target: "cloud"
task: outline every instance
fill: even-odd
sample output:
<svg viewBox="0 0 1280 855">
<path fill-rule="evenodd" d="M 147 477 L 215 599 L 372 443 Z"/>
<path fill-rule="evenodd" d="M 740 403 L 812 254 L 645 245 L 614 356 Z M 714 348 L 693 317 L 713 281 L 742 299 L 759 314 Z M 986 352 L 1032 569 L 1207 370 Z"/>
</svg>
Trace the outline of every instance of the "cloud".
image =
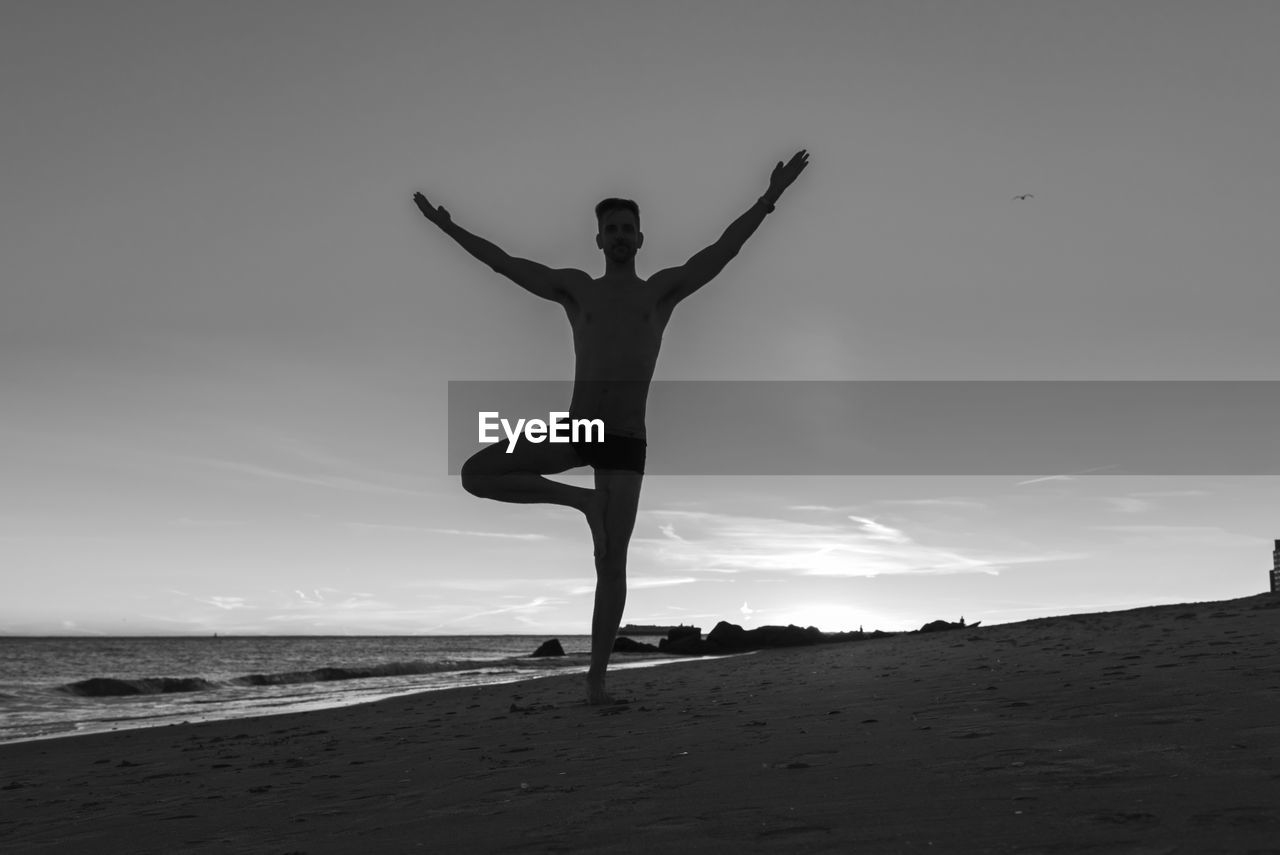
<svg viewBox="0 0 1280 855">
<path fill-rule="evenodd" d="M 852 577 L 903 574 L 948 574 L 969 573 L 998 574 L 1004 567 L 1042 561 L 1070 560 L 1085 557 L 1076 553 L 978 554 L 941 545 L 919 544 L 905 531 L 872 518 L 849 515 L 842 520 L 822 523 L 688 511 L 659 510 L 645 512 L 646 521 L 655 520 L 659 529 L 668 525 L 679 541 L 667 536 L 633 538 L 632 547 L 660 566 L 696 573 L 769 573 Z"/>
<path fill-rule="evenodd" d="M 659 529 L 666 538 L 676 541 L 683 542 L 683 539 L 675 533 L 673 524 L 660 524 Z"/>
<path fill-rule="evenodd" d="M 666 587 L 696 583 L 700 580 L 692 577 L 652 577 L 629 580 L 628 587 L 632 589 L 644 589 Z"/>
<path fill-rule="evenodd" d="M 1105 470 L 1118 468 L 1118 463 L 1104 466 L 1096 467 L 1071 473 L 1059 474 L 1034 478 L 1015 483 L 1015 486 L 1021 486 L 1050 481 L 1075 481 L 1077 476 L 1084 475 Z"/>
<path fill-rule="evenodd" d="M 909 543 L 908 539 L 902 532 L 885 525 L 878 523 L 874 520 L 850 515 L 849 519 L 859 524 L 868 537 L 875 540 L 882 540 L 897 543 Z"/>
<path fill-rule="evenodd" d="M 438 621 L 452 606 L 423 606 L 412 608 L 397 608 L 385 603 L 371 602 L 362 602 L 343 608 L 327 607 L 322 610 L 307 609 L 303 610 L 292 609 L 266 615 L 261 619 L 270 623 L 303 623 L 312 627 L 329 627 L 346 631 L 355 629 L 365 634 L 375 634 L 389 630 L 414 633 L 428 631 L 424 625 L 429 621 Z"/>
<path fill-rule="evenodd" d="M 184 459 L 206 466 L 234 472 L 262 479 L 353 492 L 421 497 L 431 495 L 422 491 L 404 488 L 366 479 L 336 474 L 300 474 L 257 464 L 216 458 L 188 457 Z"/>
<path fill-rule="evenodd" d="M 949 508 L 983 510 L 989 507 L 986 503 L 972 498 L 964 497 L 937 497 L 935 498 L 900 499 L 875 499 L 870 502 L 875 505 L 882 505 L 933 508 Z M 785 510 L 798 511 L 848 514 L 862 511 L 865 506 L 853 505 L 836 506 L 812 504 L 787 505 Z"/>
<path fill-rule="evenodd" d="M 1149 510 L 1154 506 L 1150 502 L 1130 496 L 1131 497 L 1102 497 L 1102 501 L 1110 503 L 1112 510 L 1121 513 L 1141 513 Z"/>
<path fill-rule="evenodd" d="M 988 507 L 986 503 L 973 499 L 955 497 L 949 498 L 897 499 L 888 499 L 878 500 L 876 504 L 928 507 L 947 507 L 977 509 L 981 510 Z"/>
<path fill-rule="evenodd" d="M 296 598 L 290 598 L 280 606 L 287 609 L 306 608 L 332 610 L 348 610 L 354 608 L 365 608 L 386 605 L 375 601 L 375 595 L 367 593 L 352 593 L 329 587 L 321 587 L 308 592 L 298 589 L 292 591 Z"/>
<path fill-rule="evenodd" d="M 527 541 L 536 541 L 549 540 L 551 536 L 535 533 L 511 533 L 470 530 L 446 529 L 425 529 L 430 532 L 453 535 L 473 537 L 482 537 L 504 539 L 511 539 Z"/>
<path fill-rule="evenodd" d="M 1271 543 L 1267 538 L 1230 532 L 1220 526 L 1188 525 L 1110 525 L 1092 526 L 1093 530 L 1111 532 L 1126 536 L 1128 541 L 1135 544 L 1154 544 L 1162 546 L 1223 547 L 1250 547 Z"/>
<path fill-rule="evenodd" d="M 222 596 L 215 595 L 207 598 L 198 598 L 200 602 L 203 602 L 221 609 L 230 610 L 246 607 L 246 599 L 242 597 Z"/>
<path fill-rule="evenodd" d="M 667 587 L 697 583 L 705 580 L 700 580 L 694 577 L 641 577 L 627 580 L 627 586 L 630 591 Z M 594 584 L 579 584 L 571 586 L 568 590 L 568 594 L 576 596 L 594 593 L 595 588 Z"/>
<path fill-rule="evenodd" d="M 550 578 L 532 574 L 525 577 L 482 577 L 462 576 L 451 578 L 408 579 L 398 583 L 398 587 L 409 589 L 444 589 L 450 591 L 462 591 L 474 593 L 508 593 L 518 586 L 528 585 L 543 589 L 565 589 L 582 583 L 583 579 L 594 577 L 594 572 L 587 563 L 582 573 L 577 576 Z M 433 593 L 421 593 L 417 596 L 433 597 L 438 595 Z"/>
<path fill-rule="evenodd" d="M 358 534 L 379 533 L 399 533 L 440 534 L 468 537 L 479 537 L 528 541 L 543 541 L 552 539 L 549 535 L 538 533 L 515 533 L 457 529 L 384 523 L 344 522 L 342 525 Z"/>
<path fill-rule="evenodd" d="M 453 619 L 448 623 L 464 622 L 473 620 L 477 618 L 501 615 L 525 615 L 545 610 L 548 606 L 563 605 L 565 601 L 549 597 L 536 597 L 529 601 L 510 606 L 501 607 L 494 609 L 477 612 Z"/>
<path fill-rule="evenodd" d="M 1130 492 L 1127 496 L 1117 497 L 1102 497 L 1103 501 L 1112 504 L 1112 509 L 1120 513 L 1139 513 L 1151 510 L 1155 507 L 1155 503 L 1146 500 L 1151 499 L 1196 497 L 1210 495 L 1206 490 L 1185 490 L 1145 491 Z"/>
</svg>

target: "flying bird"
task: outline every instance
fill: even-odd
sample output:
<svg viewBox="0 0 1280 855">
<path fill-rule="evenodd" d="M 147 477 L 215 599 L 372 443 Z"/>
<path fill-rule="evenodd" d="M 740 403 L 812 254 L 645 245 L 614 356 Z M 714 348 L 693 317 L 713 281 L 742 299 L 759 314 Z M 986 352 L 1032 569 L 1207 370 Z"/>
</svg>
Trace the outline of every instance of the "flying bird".
<svg viewBox="0 0 1280 855">
<path fill-rule="evenodd" d="M 1024 200 L 1034 198 L 1034 194 L 1026 194 L 1013 197 L 1016 200 Z"/>
</svg>

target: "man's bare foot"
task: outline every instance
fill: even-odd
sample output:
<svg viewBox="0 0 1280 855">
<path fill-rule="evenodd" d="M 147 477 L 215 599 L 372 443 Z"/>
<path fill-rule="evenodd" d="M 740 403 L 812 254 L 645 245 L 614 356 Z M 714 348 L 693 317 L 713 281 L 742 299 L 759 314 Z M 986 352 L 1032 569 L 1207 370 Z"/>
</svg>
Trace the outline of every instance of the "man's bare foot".
<svg viewBox="0 0 1280 855">
<path fill-rule="evenodd" d="M 597 489 L 593 491 L 593 498 L 584 510 L 592 534 L 594 553 L 595 558 L 603 558 L 607 550 L 606 522 L 605 521 L 608 502 L 608 492 Z"/>
<path fill-rule="evenodd" d="M 586 684 L 587 692 L 587 703 L 590 705 L 605 705 L 615 703 L 615 700 L 605 692 L 605 681 L 603 676 L 596 677 L 588 673 Z"/>
</svg>

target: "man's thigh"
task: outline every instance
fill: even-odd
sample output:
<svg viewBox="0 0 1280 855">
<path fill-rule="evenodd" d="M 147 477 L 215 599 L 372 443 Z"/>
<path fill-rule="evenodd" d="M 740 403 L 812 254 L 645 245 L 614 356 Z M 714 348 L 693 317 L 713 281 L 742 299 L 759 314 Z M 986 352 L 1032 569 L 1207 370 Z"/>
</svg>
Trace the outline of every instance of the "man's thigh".
<svg viewBox="0 0 1280 855">
<path fill-rule="evenodd" d="M 579 454 L 570 443 L 534 443 L 526 441 L 518 442 L 509 454 L 510 441 L 504 440 L 483 448 L 466 461 L 462 468 L 463 474 L 479 476 L 498 476 L 511 473 L 532 473 L 546 475 L 559 473 L 586 465 Z"/>
</svg>

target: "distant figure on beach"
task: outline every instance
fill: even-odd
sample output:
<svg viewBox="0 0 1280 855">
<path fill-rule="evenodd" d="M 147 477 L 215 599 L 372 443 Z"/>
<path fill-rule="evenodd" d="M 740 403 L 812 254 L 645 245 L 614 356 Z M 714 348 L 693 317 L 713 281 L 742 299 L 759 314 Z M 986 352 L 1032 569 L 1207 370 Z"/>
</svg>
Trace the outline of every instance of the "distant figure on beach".
<svg viewBox="0 0 1280 855">
<path fill-rule="evenodd" d="M 773 169 L 767 191 L 710 246 L 696 253 L 683 265 L 662 270 L 644 281 L 635 272 L 635 257 L 644 242 L 635 201 L 610 197 L 596 205 L 597 245 L 604 255 L 605 273 L 598 280 L 574 268 L 554 269 L 512 255 L 458 226 L 444 208 L 433 204 L 420 192 L 413 197 L 422 214 L 476 258 L 532 294 L 562 304 L 571 324 L 575 351 L 575 381 L 569 411 L 571 419 L 601 419 L 604 425 L 604 442 L 546 443 L 518 442 L 509 454 L 506 441 L 487 446 L 469 459 L 461 469 L 462 485 L 475 496 L 507 502 L 559 504 L 583 512 L 593 538 L 596 577 L 590 665 L 586 683 L 589 704 L 612 703 L 605 689 L 605 674 L 626 601 L 626 557 L 636 517 L 646 458 L 645 406 L 665 327 L 676 305 L 714 278 L 737 253 L 808 163 L 808 152 L 803 150 Z M 594 488 L 573 486 L 544 477 L 587 465 L 594 468 Z"/>
</svg>

